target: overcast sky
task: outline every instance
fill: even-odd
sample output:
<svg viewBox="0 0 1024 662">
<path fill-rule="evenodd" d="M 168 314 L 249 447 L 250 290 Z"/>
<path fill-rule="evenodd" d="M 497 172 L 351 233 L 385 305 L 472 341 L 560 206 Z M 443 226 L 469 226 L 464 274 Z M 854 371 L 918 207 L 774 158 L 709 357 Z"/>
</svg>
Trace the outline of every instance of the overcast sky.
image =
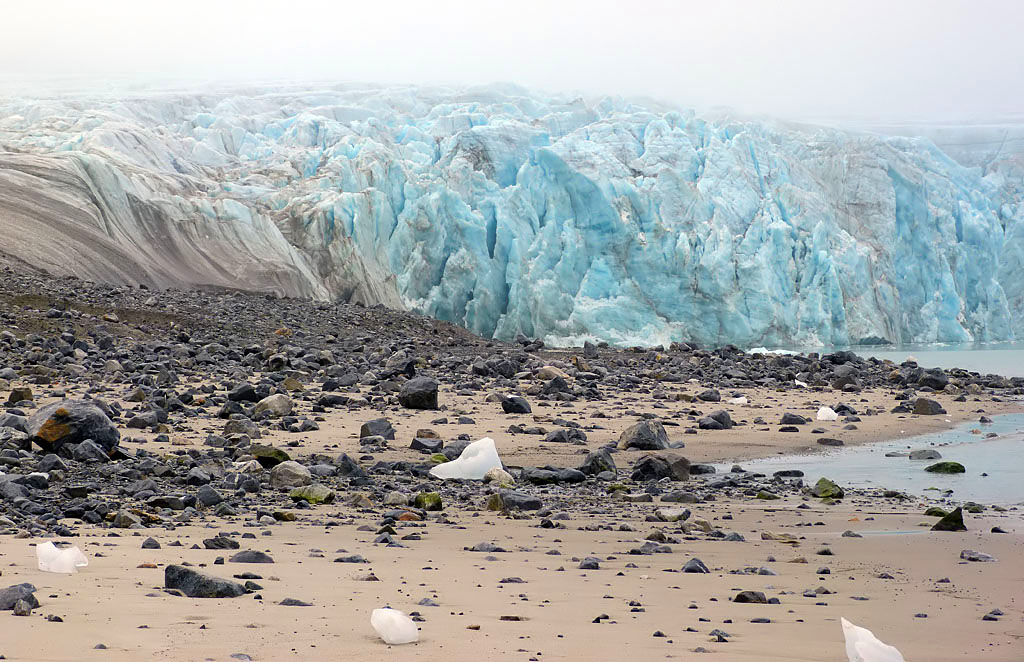
<svg viewBox="0 0 1024 662">
<path fill-rule="evenodd" d="M 797 117 L 849 115 L 897 118 L 987 116 L 1024 109 L 1024 3 L 1020 0 L 800 0 L 702 1 L 632 0 L 417 0 L 278 0 L 3 0 L 0 77 L 181 78 L 190 80 L 333 79 L 351 81 L 470 84 L 505 80 L 544 90 L 651 95 L 689 106 L 730 106 L 743 111 Z"/>
</svg>

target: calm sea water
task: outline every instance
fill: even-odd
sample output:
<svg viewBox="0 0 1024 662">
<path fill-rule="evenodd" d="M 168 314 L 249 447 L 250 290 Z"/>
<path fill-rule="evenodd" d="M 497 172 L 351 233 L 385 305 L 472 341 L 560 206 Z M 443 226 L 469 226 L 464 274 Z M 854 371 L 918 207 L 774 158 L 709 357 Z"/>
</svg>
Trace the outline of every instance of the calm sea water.
<svg viewBox="0 0 1024 662">
<path fill-rule="evenodd" d="M 946 491 L 950 491 L 949 498 L 952 502 L 974 501 L 985 504 L 1024 504 L 1024 413 L 996 416 L 992 424 L 967 423 L 948 431 L 868 445 L 836 449 L 812 455 L 773 457 L 741 463 L 744 469 L 769 474 L 782 469 L 799 469 L 805 472 L 804 480 L 812 485 L 821 477 L 828 477 L 842 486 L 877 487 L 900 490 L 913 494 L 938 498 Z M 967 470 L 966 474 L 946 475 L 928 473 L 923 469 L 937 460 L 910 460 L 906 457 L 886 457 L 886 452 L 903 451 L 932 448 L 942 454 L 942 459 L 961 462 Z M 716 465 L 719 471 L 729 471 L 731 465 Z M 985 438 L 986 433 L 997 433 L 997 438 Z M 974 429 L 983 430 L 981 436 L 970 432 Z"/>
<path fill-rule="evenodd" d="M 1024 342 L 1007 343 L 967 344 L 941 344 L 886 346 L 872 347 L 864 346 L 836 348 L 797 348 L 801 352 L 831 352 L 840 349 L 848 349 L 862 356 L 893 360 L 896 364 L 913 357 L 921 367 L 960 368 L 984 374 L 997 374 L 1005 376 L 1024 377 Z"/>
</svg>

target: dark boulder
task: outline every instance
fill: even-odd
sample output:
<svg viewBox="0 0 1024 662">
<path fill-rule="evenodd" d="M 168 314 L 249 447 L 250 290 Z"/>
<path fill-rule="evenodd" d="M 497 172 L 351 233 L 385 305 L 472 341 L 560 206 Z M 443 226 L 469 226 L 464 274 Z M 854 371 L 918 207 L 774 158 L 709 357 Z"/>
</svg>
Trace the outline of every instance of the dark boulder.
<svg viewBox="0 0 1024 662">
<path fill-rule="evenodd" d="M 268 469 L 291 459 L 289 455 L 284 451 L 268 445 L 255 444 L 250 447 L 250 453 L 263 467 Z"/>
<path fill-rule="evenodd" d="M 78 444 L 90 438 L 106 452 L 116 447 L 121 435 L 100 407 L 92 402 L 84 400 L 64 400 L 42 407 L 29 418 L 27 424 L 27 431 L 32 441 L 48 452 L 56 452 L 66 444 Z"/>
<path fill-rule="evenodd" d="M 657 450 L 663 450 L 668 448 L 668 437 L 663 425 L 659 420 L 649 419 L 639 422 L 624 430 L 618 440 L 618 449 Z"/>
<path fill-rule="evenodd" d="M 944 389 L 950 381 L 944 371 L 940 367 L 923 371 L 917 382 L 919 386 L 929 387 L 937 391 Z"/>
<path fill-rule="evenodd" d="M 37 608 L 40 605 L 34 595 L 36 587 L 28 583 L 13 585 L 0 590 L 0 611 L 12 610 L 19 601 L 24 600 L 33 608 Z"/>
<path fill-rule="evenodd" d="M 360 439 L 373 436 L 379 436 L 389 440 L 394 440 L 396 435 L 395 430 L 389 420 L 385 418 L 379 418 L 366 422 L 361 425 L 359 435 Z"/>
<path fill-rule="evenodd" d="M 782 416 L 780 423 L 780 425 L 786 426 L 793 425 L 805 425 L 808 421 L 805 417 L 791 412 L 785 412 Z"/>
<path fill-rule="evenodd" d="M 923 415 L 939 415 L 947 413 L 940 403 L 934 400 L 926 398 L 919 398 L 914 402 L 913 412 L 914 414 Z"/>
<path fill-rule="evenodd" d="M 642 458 L 635 463 L 631 475 L 632 481 L 643 482 L 667 478 L 674 481 L 688 480 L 690 476 L 690 463 L 685 457 L 667 454 L 651 454 Z"/>
<path fill-rule="evenodd" d="M 930 529 L 933 531 L 946 531 L 950 532 L 963 531 L 967 530 L 963 517 L 962 507 L 958 507 L 944 516 Z"/>
<path fill-rule="evenodd" d="M 583 473 L 589 475 L 595 475 L 605 471 L 616 472 L 616 466 L 612 457 L 609 451 L 605 449 L 600 449 L 587 454 L 582 463 L 578 468 Z"/>
<path fill-rule="evenodd" d="M 501 401 L 502 408 L 505 414 L 527 414 L 532 412 L 532 408 L 527 400 L 519 396 L 502 396 Z"/>
<path fill-rule="evenodd" d="M 730 415 L 726 410 L 718 410 L 705 417 L 698 419 L 698 428 L 703 429 L 713 430 L 730 429 L 735 425 Z"/>
<path fill-rule="evenodd" d="M 409 380 L 402 385 L 398 397 L 400 403 L 404 408 L 423 410 L 433 410 L 438 408 L 438 382 L 432 378 L 420 376 Z"/>
<path fill-rule="evenodd" d="M 226 598 L 237 597 L 245 594 L 246 590 L 242 585 L 232 581 L 205 575 L 189 568 L 177 565 L 168 565 L 165 570 L 165 587 L 179 590 L 190 598 Z"/>
</svg>

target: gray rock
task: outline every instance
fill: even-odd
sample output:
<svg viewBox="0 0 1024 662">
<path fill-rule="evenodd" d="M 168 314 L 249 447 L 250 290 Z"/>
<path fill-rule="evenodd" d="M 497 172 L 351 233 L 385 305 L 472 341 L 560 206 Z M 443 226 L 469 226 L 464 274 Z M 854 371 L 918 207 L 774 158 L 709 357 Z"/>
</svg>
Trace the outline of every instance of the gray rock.
<svg viewBox="0 0 1024 662">
<path fill-rule="evenodd" d="M 117 511 L 113 521 L 113 526 L 116 528 L 131 528 L 141 526 L 141 520 L 136 515 L 126 510 L 122 509 Z"/>
<path fill-rule="evenodd" d="M 426 453 L 436 453 L 441 451 L 443 447 L 443 440 L 431 438 L 423 438 L 415 437 L 410 444 L 411 449 Z"/>
<path fill-rule="evenodd" d="M 145 411 L 137 414 L 130 419 L 127 424 L 127 427 L 131 429 L 142 429 L 153 428 L 159 425 L 158 413 L 154 411 Z"/>
<path fill-rule="evenodd" d="M 236 597 L 245 594 L 246 590 L 242 585 L 232 581 L 213 577 L 179 565 L 170 565 L 165 568 L 165 587 L 179 590 L 190 598 L 227 598 Z"/>
<path fill-rule="evenodd" d="M 212 538 L 203 540 L 203 544 L 206 549 L 215 550 L 238 549 L 240 548 L 240 544 L 235 540 L 226 536 L 219 535 Z"/>
<path fill-rule="evenodd" d="M 501 494 L 504 504 L 505 509 L 510 510 L 540 510 L 543 506 L 541 500 L 534 496 L 516 491 L 503 491 Z"/>
<path fill-rule="evenodd" d="M 254 406 L 253 413 L 259 414 L 265 411 L 269 412 L 271 416 L 278 417 L 286 416 L 291 414 L 293 406 L 291 398 L 284 394 L 278 393 L 269 396 L 261 400 Z"/>
<path fill-rule="evenodd" d="M 228 560 L 234 563 L 274 563 L 273 558 L 264 552 L 256 550 L 244 550 L 230 557 Z"/>
<path fill-rule="evenodd" d="M 101 463 L 109 461 L 110 457 L 100 446 L 90 439 L 86 440 L 74 446 L 72 453 L 73 458 L 78 462 L 89 463 Z"/>
<path fill-rule="evenodd" d="M 235 402 L 256 402 L 260 399 L 252 385 L 247 383 L 241 383 L 228 392 L 228 400 Z"/>
<path fill-rule="evenodd" d="M 299 599 L 293 598 L 286 598 L 277 603 L 281 606 L 313 606 L 312 603 L 307 602 Z"/>
<path fill-rule="evenodd" d="M 63 400 L 42 407 L 29 418 L 27 424 L 27 431 L 32 441 L 48 452 L 55 452 L 66 444 L 79 444 L 87 439 L 91 439 L 107 452 L 116 446 L 121 435 L 101 408 L 92 402 L 84 400 Z"/>
<path fill-rule="evenodd" d="M 734 424 L 728 412 L 724 410 L 719 410 L 697 420 L 699 429 L 714 430 L 731 429 Z"/>
<path fill-rule="evenodd" d="M 290 460 L 274 466 L 270 473 L 270 483 L 273 488 L 278 489 L 291 489 L 308 485 L 312 483 L 312 474 L 306 467 L 293 460 Z"/>
<path fill-rule="evenodd" d="M 938 415 L 947 413 L 940 403 L 934 400 L 926 398 L 919 398 L 914 402 L 913 412 L 914 414 L 923 415 Z"/>
<path fill-rule="evenodd" d="M 605 471 L 616 472 L 616 466 L 612 457 L 609 451 L 605 449 L 600 449 L 595 451 L 588 453 L 581 465 L 577 468 L 583 473 L 589 475 L 595 475 Z"/>
<path fill-rule="evenodd" d="M 786 426 L 791 425 L 805 425 L 808 421 L 805 417 L 791 412 L 784 412 L 781 418 L 780 425 Z"/>
<path fill-rule="evenodd" d="M 438 382 L 432 378 L 420 376 L 409 380 L 403 384 L 398 395 L 399 402 L 404 408 L 423 410 L 434 410 L 438 408 Z"/>
<path fill-rule="evenodd" d="M 958 507 L 944 516 L 930 529 L 933 531 L 943 531 L 954 532 L 967 530 L 963 517 L 962 507 Z"/>
<path fill-rule="evenodd" d="M 700 393 L 696 396 L 699 400 L 707 402 L 721 402 L 721 396 L 718 390 L 714 389 L 709 389 Z"/>
<path fill-rule="evenodd" d="M 27 432 L 28 430 L 27 426 L 28 420 L 26 417 L 9 413 L 0 414 L 0 428 L 6 427 L 15 429 L 21 432 Z"/>
<path fill-rule="evenodd" d="M 663 450 L 668 448 L 668 437 L 663 425 L 660 421 L 652 419 L 646 419 L 635 424 L 623 431 L 619 438 L 618 449 L 657 450 Z"/>
<path fill-rule="evenodd" d="M 341 453 L 335 460 L 334 463 L 337 468 L 339 475 L 345 477 L 365 477 L 367 472 L 353 459 L 345 453 Z"/>
<path fill-rule="evenodd" d="M 373 436 L 379 436 L 391 441 L 395 439 L 395 431 L 389 420 L 385 418 L 378 418 L 366 422 L 361 425 L 359 435 L 360 439 Z"/>
<path fill-rule="evenodd" d="M 532 408 L 527 400 L 519 396 L 502 396 L 501 401 L 502 408 L 505 414 L 527 414 L 532 412 Z"/>
<path fill-rule="evenodd" d="M 244 416 L 236 416 L 227 421 L 223 429 L 224 436 L 229 437 L 233 435 L 245 435 L 253 439 L 261 438 L 262 434 L 255 422 Z"/>
<path fill-rule="evenodd" d="M 636 462 L 631 473 L 632 481 L 643 482 L 665 478 L 675 481 L 688 480 L 690 463 L 686 458 L 666 453 L 646 455 Z"/>
<path fill-rule="evenodd" d="M 193 486 L 199 486 L 208 484 L 211 480 L 211 477 L 199 467 L 193 467 L 186 476 L 186 484 Z"/>
<path fill-rule="evenodd" d="M 929 387 L 937 391 L 943 390 L 948 385 L 949 381 L 948 377 L 941 368 L 932 368 L 934 369 L 925 370 L 917 382 L 919 386 L 924 386 Z"/>
<path fill-rule="evenodd" d="M 23 600 L 30 604 L 33 608 L 40 606 L 33 593 L 37 590 L 32 584 L 26 583 L 21 584 L 13 585 L 0 590 L 0 611 L 11 610 L 19 601 Z"/>
<path fill-rule="evenodd" d="M 208 484 L 200 487 L 196 495 L 197 502 L 203 506 L 208 507 L 215 506 L 223 501 L 223 498 L 218 491 Z"/>
<path fill-rule="evenodd" d="M 553 484 L 558 482 L 558 477 L 555 471 L 548 470 L 531 467 L 524 467 L 521 471 L 519 477 L 520 481 L 537 485 Z"/>
</svg>

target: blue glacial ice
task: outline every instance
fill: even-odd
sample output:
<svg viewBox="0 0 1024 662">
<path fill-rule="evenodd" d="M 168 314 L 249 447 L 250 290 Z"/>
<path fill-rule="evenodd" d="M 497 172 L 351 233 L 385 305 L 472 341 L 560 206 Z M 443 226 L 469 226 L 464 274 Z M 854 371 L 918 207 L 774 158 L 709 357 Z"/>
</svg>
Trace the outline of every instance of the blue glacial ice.
<svg viewBox="0 0 1024 662">
<path fill-rule="evenodd" d="M 317 89 L 284 87 L 0 100 L 0 227 L 36 240 L 0 245 L 8 254 L 52 271 L 159 287 L 237 287 L 286 295 L 379 302 L 456 322 L 482 335 L 510 339 L 520 333 L 556 344 L 578 344 L 587 339 L 645 346 L 679 340 L 752 346 L 841 345 L 873 337 L 898 342 L 1009 340 L 1024 333 L 1024 148 L 987 157 L 983 165 L 954 160 L 931 140 L 696 112 L 626 99 L 541 96 L 511 85 L 459 89 L 341 85 Z"/>
</svg>

